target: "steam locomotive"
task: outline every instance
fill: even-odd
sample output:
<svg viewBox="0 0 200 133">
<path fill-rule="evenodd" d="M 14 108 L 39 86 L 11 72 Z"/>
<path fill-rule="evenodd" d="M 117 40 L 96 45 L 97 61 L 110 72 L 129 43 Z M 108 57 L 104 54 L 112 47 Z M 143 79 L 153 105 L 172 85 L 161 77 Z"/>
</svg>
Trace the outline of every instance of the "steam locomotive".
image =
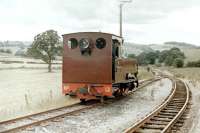
<svg viewBox="0 0 200 133">
<path fill-rule="evenodd" d="M 63 94 L 77 97 L 83 102 L 87 100 L 94 99 L 99 99 L 103 100 L 105 97 L 115 97 L 119 95 L 123 95 L 130 91 L 134 90 L 138 85 L 138 80 L 137 76 L 138 72 L 138 65 L 136 60 L 132 59 L 128 59 L 123 57 L 123 52 L 122 48 L 123 44 L 123 38 L 119 36 L 107 33 L 97 32 L 78 32 L 80 33 L 63 34 L 63 46 L 64 50 L 63 54 L 62 79 L 62 90 Z"/>
</svg>

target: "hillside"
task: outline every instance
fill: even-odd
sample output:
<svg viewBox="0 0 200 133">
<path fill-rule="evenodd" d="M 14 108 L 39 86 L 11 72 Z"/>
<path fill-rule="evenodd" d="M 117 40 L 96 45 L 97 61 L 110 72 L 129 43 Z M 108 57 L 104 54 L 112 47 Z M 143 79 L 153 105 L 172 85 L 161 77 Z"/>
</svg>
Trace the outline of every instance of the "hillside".
<svg viewBox="0 0 200 133">
<path fill-rule="evenodd" d="M 0 49 L 5 50 L 9 50 L 7 49 L 11 50 L 12 54 L 13 55 L 18 54 L 22 52 L 25 52 L 27 48 L 31 45 L 31 42 L 24 41 L 26 42 L 18 41 L 2 41 L 4 42 L 0 42 Z M 5 53 L 0 53 L 1 55 Z"/>
<path fill-rule="evenodd" d="M 127 42 L 124 43 L 124 47 L 126 55 L 129 54 L 133 54 L 138 55 L 143 52 L 149 52 L 158 50 L 160 51 L 164 50 L 168 50 L 174 47 L 176 47 L 180 49 L 185 53 L 186 57 L 186 62 L 189 61 L 195 61 L 200 59 L 200 47 L 193 44 L 185 43 L 186 42 L 181 42 L 169 41 L 171 42 L 166 42 L 162 44 L 151 44 L 147 45 L 143 44 L 139 44 Z M 21 53 L 25 53 L 27 49 L 31 44 L 31 42 L 13 41 L 3 41 L 5 42 L 0 42 L 0 49 L 5 49 L 3 50 L 9 49 L 12 51 L 12 55 L 17 55 Z M 0 55 L 4 55 L 4 53 L 0 53 Z"/>
<path fill-rule="evenodd" d="M 146 45 L 142 44 L 126 43 L 124 46 L 126 47 L 128 55 L 129 54 L 134 53 L 136 55 L 140 54 L 142 52 L 146 52 L 160 50 L 158 51 L 168 50 L 174 47 L 176 47 L 180 49 L 182 50 L 180 51 L 183 51 L 186 57 L 186 62 L 189 61 L 195 61 L 200 59 L 200 47 L 197 46 L 192 44 L 182 42 L 178 42 L 172 41 L 170 42 L 166 42 L 162 44 L 152 44 Z"/>
<path fill-rule="evenodd" d="M 128 54 L 135 53 L 133 54 L 138 55 L 143 52 L 148 52 L 155 51 L 150 47 L 148 46 L 150 45 L 138 44 L 133 43 L 125 42 L 124 45 L 126 53 Z"/>
</svg>

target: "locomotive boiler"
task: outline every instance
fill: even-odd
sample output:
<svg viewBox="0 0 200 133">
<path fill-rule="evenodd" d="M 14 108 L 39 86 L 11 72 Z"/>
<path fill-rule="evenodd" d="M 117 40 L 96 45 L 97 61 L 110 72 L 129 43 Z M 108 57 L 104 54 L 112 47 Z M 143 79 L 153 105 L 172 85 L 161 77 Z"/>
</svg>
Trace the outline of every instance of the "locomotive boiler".
<svg viewBox="0 0 200 133">
<path fill-rule="evenodd" d="M 138 65 L 136 60 L 123 57 L 123 53 L 122 49 L 123 43 L 123 38 L 115 35 L 106 33 L 98 32 L 78 32 L 80 33 L 63 34 L 63 45 L 64 51 L 63 53 L 62 80 L 63 87 L 62 90 L 65 95 L 75 96 L 79 98 L 83 103 L 85 100 L 96 99 L 100 99 L 102 100 L 106 97 L 115 97 L 119 95 L 123 95 L 130 91 L 134 90 L 138 85 L 138 81 L 137 77 L 138 71 Z"/>
</svg>

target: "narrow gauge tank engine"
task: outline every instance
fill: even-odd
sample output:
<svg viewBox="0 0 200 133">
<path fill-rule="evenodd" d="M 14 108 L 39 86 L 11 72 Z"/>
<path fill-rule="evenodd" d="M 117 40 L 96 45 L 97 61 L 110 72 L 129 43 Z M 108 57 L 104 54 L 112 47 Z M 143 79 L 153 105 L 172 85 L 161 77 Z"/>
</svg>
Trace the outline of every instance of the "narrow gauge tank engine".
<svg viewBox="0 0 200 133">
<path fill-rule="evenodd" d="M 138 86 L 138 81 L 137 77 L 138 71 L 138 66 L 136 60 L 131 59 L 127 59 L 122 56 L 122 51 L 123 39 L 120 37 L 112 34 L 97 32 L 83 32 L 77 33 L 67 34 L 63 35 L 63 43 L 64 47 L 63 60 L 63 66 L 62 68 L 63 76 L 62 80 L 63 84 L 63 93 L 67 95 L 73 96 L 77 96 L 82 102 L 86 100 L 99 98 L 102 99 L 105 97 L 111 97 L 124 94 L 129 91 L 131 91 Z"/>
</svg>

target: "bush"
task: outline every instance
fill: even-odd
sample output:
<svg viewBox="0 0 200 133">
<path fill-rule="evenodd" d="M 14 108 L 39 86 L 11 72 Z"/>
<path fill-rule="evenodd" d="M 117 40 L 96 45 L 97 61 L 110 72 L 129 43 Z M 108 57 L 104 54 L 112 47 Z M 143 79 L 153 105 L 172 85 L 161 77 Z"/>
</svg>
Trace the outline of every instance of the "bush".
<svg viewBox="0 0 200 133">
<path fill-rule="evenodd" d="M 183 59 L 179 58 L 176 58 L 173 63 L 173 66 L 179 68 L 183 67 L 184 63 Z"/>
<path fill-rule="evenodd" d="M 129 53 L 128 58 L 136 58 L 135 54 L 130 54 Z"/>
<path fill-rule="evenodd" d="M 8 49 L 4 51 L 6 52 L 4 53 L 8 53 L 11 54 L 13 52 L 9 49 Z"/>
<path fill-rule="evenodd" d="M 166 66 L 170 66 L 174 65 L 175 59 L 178 59 L 181 63 L 180 59 L 184 60 L 185 58 L 185 56 L 183 52 L 180 52 L 182 51 L 178 48 L 174 47 L 174 48 L 169 49 L 171 50 L 165 50 L 161 52 L 160 51 L 159 60 L 158 59 L 159 63 L 163 63 L 164 62 Z M 175 65 L 176 67 L 176 64 Z"/>
<path fill-rule="evenodd" d="M 4 53 L 5 52 L 4 49 L 0 49 L 0 52 Z"/>
<path fill-rule="evenodd" d="M 200 60 L 196 61 L 188 62 L 186 66 L 189 67 L 200 67 Z"/>
<path fill-rule="evenodd" d="M 13 52 L 9 49 L 5 49 L 7 50 L 1 49 L 0 48 L 0 52 L 5 53 L 11 54 Z"/>
</svg>

